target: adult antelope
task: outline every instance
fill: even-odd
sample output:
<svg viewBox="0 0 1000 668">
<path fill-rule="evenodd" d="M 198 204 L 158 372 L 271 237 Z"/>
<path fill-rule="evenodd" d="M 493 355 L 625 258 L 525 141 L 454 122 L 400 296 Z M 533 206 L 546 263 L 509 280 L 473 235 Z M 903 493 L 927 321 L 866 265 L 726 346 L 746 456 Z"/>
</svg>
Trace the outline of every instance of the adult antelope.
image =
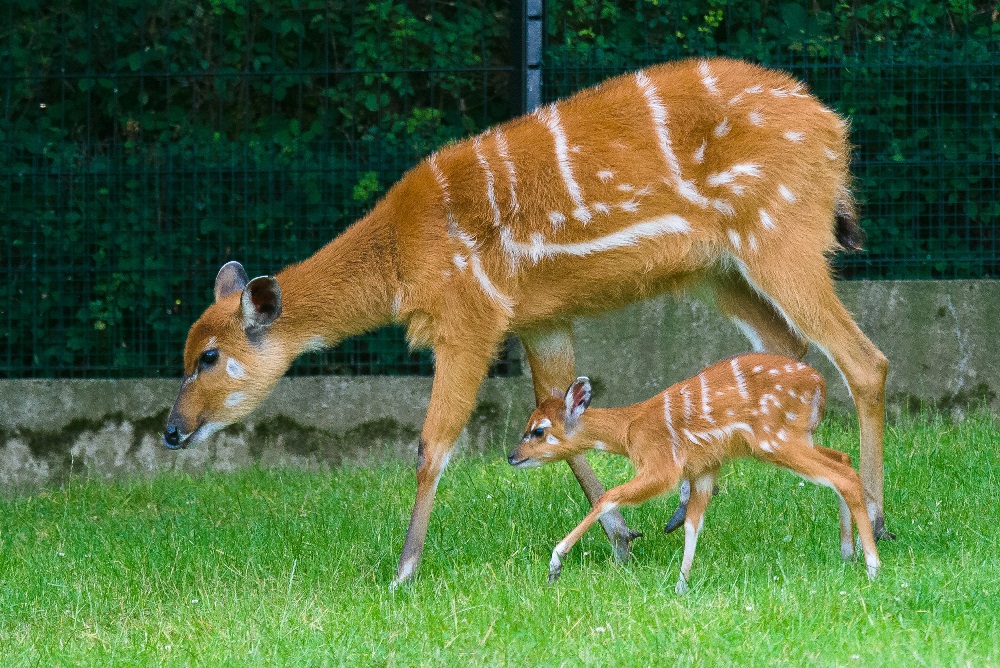
<svg viewBox="0 0 1000 668">
<path fill-rule="evenodd" d="M 882 482 L 883 390 L 888 361 L 858 328 L 835 294 L 826 256 L 839 246 L 859 248 L 861 237 L 849 190 L 847 123 L 785 74 L 737 61 L 714 59 L 667 64 L 625 75 L 436 152 L 408 172 L 367 215 L 307 260 L 251 281 L 238 262 L 222 266 L 215 283 L 215 301 L 189 331 L 184 354 L 184 381 L 164 432 L 167 446 L 184 447 L 247 415 L 265 397 L 298 354 L 392 322 L 405 323 L 410 343 L 434 349 L 435 375 L 419 445 L 416 500 L 395 580 L 409 580 L 419 563 L 436 487 L 491 361 L 508 331 L 517 334 L 525 346 L 538 402 L 575 378 L 571 320 L 575 315 L 599 313 L 661 292 L 702 284 L 714 290 L 718 307 L 747 333 L 756 348 L 800 358 L 811 341 L 827 353 L 845 376 L 859 413 L 862 471 L 869 512 L 878 533 L 883 531 Z M 619 558 L 627 558 L 633 534 L 616 510 L 601 519 Z M 584 459 L 578 456 L 569 462 L 591 504 L 605 491 Z"/>
<path fill-rule="evenodd" d="M 710 366 L 694 377 L 676 384 L 647 401 L 621 408 L 588 410 L 592 391 L 587 377 L 577 378 L 564 395 L 545 399 L 530 416 L 526 433 L 507 459 L 512 466 L 527 468 L 578 456 L 592 448 L 630 457 L 636 469 L 634 478 L 602 495 L 585 518 L 551 552 L 549 583 L 559 578 L 563 558 L 594 522 L 604 514 L 623 505 L 636 505 L 674 488 L 682 477 L 695 481 L 685 522 L 685 545 L 676 593 L 685 594 L 699 534 L 721 464 L 743 456 L 780 466 L 836 491 L 840 501 L 841 554 L 846 561 L 854 558 L 852 515 L 857 526 L 869 577 L 874 579 L 880 566 L 871 524 L 864 503 L 861 481 L 847 454 L 814 444 L 813 434 L 825 410 L 825 382 L 815 370 L 803 363 L 771 354 L 742 355 Z"/>
</svg>

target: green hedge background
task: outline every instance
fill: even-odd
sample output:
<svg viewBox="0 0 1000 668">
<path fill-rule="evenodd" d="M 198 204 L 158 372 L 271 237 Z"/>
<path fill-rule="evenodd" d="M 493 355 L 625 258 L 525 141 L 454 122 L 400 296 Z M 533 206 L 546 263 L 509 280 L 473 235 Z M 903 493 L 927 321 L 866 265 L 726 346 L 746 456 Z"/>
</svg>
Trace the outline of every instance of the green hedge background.
<svg viewBox="0 0 1000 668">
<path fill-rule="evenodd" d="M 515 115 L 516 48 L 509 5 L 498 0 L 344 2 L 319 0 L 108 0 L 9 0 L 0 15 L 0 233 L 5 242 L 0 290 L 0 377 L 178 376 L 185 331 L 211 298 L 212 279 L 221 263 L 238 258 L 252 275 L 271 272 L 309 254 L 366 211 L 403 171 L 439 145 Z M 1000 153 L 998 6 L 981 0 L 820 0 L 784 2 L 549 0 L 546 5 L 543 93 L 549 101 L 619 72 L 667 59 L 721 53 L 784 68 L 805 79 L 820 97 L 851 117 L 858 191 L 870 250 L 837 260 L 846 278 L 974 278 L 1000 275 L 998 172 Z M 392 328 L 350 340 L 332 352 L 308 355 L 295 366 L 298 373 L 430 373 L 430 356 L 407 351 L 401 332 Z M 500 362 L 495 373 L 517 372 L 516 364 Z"/>
</svg>

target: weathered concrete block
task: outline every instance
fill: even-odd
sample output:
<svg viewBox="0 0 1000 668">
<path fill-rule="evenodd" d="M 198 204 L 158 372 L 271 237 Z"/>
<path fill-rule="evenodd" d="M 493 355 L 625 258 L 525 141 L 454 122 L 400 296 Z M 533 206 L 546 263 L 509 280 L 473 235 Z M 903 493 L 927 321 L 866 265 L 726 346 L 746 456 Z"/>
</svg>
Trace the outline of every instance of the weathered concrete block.
<svg viewBox="0 0 1000 668">
<path fill-rule="evenodd" d="M 415 462 L 417 440 L 430 395 L 431 379 L 414 377 L 315 377 L 283 379 L 273 393 L 245 424 L 235 425 L 212 439 L 176 453 L 161 446 L 160 435 L 180 380 L 0 380 L 0 489 L 17 491 L 60 482 L 70 470 L 101 479 L 148 475 L 165 471 L 235 470 L 249 466 L 317 468 L 366 463 L 391 456 Z M 994 411 L 1000 409 L 1000 355 L 994 342 L 1000 310 L 1000 281 L 903 282 L 842 282 L 837 289 L 862 328 L 890 359 L 887 394 L 890 413 L 927 407 L 960 415 L 970 406 L 987 399 Z M 597 318 L 580 319 L 575 326 L 578 372 L 592 377 L 597 405 L 618 405 L 644 399 L 712 362 L 751 349 L 741 333 L 712 307 L 694 299 L 664 296 Z M 529 378 L 489 378 L 480 390 L 477 408 L 459 443 L 459 452 L 497 448 L 497 455 L 515 442 L 534 403 Z M 812 350 L 806 358 L 826 376 L 834 409 L 851 410 L 850 398 L 836 368 Z"/>
</svg>

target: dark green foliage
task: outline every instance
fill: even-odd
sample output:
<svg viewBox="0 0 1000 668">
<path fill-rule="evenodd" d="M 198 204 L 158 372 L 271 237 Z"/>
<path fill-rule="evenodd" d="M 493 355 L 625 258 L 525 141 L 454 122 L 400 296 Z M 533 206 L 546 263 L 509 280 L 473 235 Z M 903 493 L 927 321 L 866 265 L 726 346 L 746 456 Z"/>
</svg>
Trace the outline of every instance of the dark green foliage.
<svg viewBox="0 0 1000 668">
<path fill-rule="evenodd" d="M 337 1 L 117 0 L 110 2 L 11 0 L 0 11 L 0 263 L 0 376 L 177 376 L 185 331 L 209 301 L 215 270 L 229 259 L 242 260 L 251 276 L 272 272 L 315 251 L 364 212 L 418 159 L 446 141 L 473 133 L 512 114 L 509 4 L 493 0 L 348 3 Z M 853 121 L 858 193 L 870 252 L 840 257 L 838 267 L 846 277 L 943 278 L 998 276 L 999 148 L 996 8 L 981 0 L 890 0 L 786 2 L 548 0 L 543 94 L 552 100 L 618 72 L 663 60 L 717 52 L 789 69 Z M 348 341 L 332 353 L 309 355 L 297 368 L 320 373 L 430 373 L 430 355 L 409 352 L 397 327 Z"/>
</svg>

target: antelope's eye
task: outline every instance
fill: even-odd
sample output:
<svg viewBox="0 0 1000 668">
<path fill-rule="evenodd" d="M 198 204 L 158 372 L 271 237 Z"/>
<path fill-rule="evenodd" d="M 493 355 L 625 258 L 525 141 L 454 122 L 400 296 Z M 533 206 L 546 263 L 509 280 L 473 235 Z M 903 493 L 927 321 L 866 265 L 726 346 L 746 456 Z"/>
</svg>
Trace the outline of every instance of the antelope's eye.
<svg viewBox="0 0 1000 668">
<path fill-rule="evenodd" d="M 219 351 L 216 349 L 209 349 L 202 353 L 199 359 L 199 368 L 203 370 L 209 368 L 215 364 L 219 357 Z"/>
<path fill-rule="evenodd" d="M 544 429 L 542 428 L 535 428 L 531 433 L 532 436 L 538 438 L 542 437 L 544 434 Z"/>
</svg>

